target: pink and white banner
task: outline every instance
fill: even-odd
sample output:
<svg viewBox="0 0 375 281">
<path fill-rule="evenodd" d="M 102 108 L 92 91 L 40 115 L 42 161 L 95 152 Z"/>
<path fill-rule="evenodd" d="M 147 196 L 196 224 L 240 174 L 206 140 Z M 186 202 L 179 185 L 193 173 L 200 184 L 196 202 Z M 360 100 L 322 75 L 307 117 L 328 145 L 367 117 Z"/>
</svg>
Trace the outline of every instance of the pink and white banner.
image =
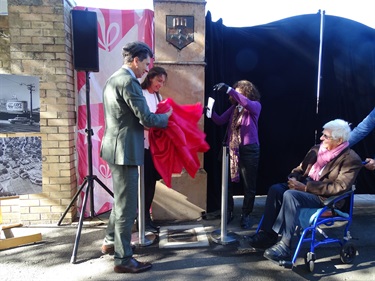
<svg viewBox="0 0 375 281">
<path fill-rule="evenodd" d="M 146 43 L 153 49 L 154 47 L 154 12 L 150 10 L 121 10 L 88 8 L 89 11 L 93 11 L 97 13 L 98 27 L 99 67 L 99 72 L 93 73 L 89 73 L 90 81 L 90 98 L 91 126 L 93 134 L 91 138 L 92 142 L 92 151 L 93 175 L 103 182 L 105 186 L 112 190 L 112 181 L 110 169 L 105 161 L 100 158 L 100 147 L 102 138 L 104 131 L 104 120 L 102 98 L 102 90 L 107 79 L 118 69 L 122 66 L 122 47 L 127 43 L 133 41 L 142 41 Z M 76 148 L 78 156 L 78 183 L 80 187 L 88 173 L 88 153 L 86 129 L 87 128 L 86 87 L 86 72 L 77 72 L 78 104 L 77 139 Z M 113 198 L 94 180 L 94 210 L 96 214 L 100 214 L 109 211 L 112 207 Z M 78 208 L 80 213 L 82 207 L 82 203 L 87 187 L 87 183 L 85 188 L 78 199 Z M 88 198 L 85 212 L 85 216 L 89 216 L 90 208 L 90 201 Z M 77 7 L 74 9 L 84 10 L 84 7 Z"/>
</svg>

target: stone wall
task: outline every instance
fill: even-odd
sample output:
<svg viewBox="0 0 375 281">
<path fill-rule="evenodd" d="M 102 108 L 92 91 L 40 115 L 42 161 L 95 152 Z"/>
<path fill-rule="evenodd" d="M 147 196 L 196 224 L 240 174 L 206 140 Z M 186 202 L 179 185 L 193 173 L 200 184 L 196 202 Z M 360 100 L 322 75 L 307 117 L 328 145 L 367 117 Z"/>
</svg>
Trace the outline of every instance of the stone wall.
<svg viewBox="0 0 375 281">
<path fill-rule="evenodd" d="M 155 65 L 164 67 L 168 74 L 168 80 L 166 84 L 160 91 L 164 98 L 171 97 L 179 104 L 194 104 L 199 102 L 204 105 L 205 61 L 205 0 L 154 0 L 155 20 Z M 186 220 L 199 218 L 206 209 L 207 187 L 207 175 L 203 168 L 203 153 L 199 153 L 199 159 L 201 164 L 201 168 L 197 173 L 193 180 L 185 171 L 180 175 L 174 175 L 172 178 L 172 189 L 169 189 L 161 182 L 157 184 L 155 197 L 152 208 L 154 218 L 158 220 Z M 194 17 L 194 40 L 190 43 L 181 49 L 177 48 L 172 44 L 166 40 L 166 17 L 171 15 L 176 16 L 183 16 Z M 203 130 L 205 118 L 201 117 L 199 127 Z"/>
<path fill-rule="evenodd" d="M 8 0 L 8 15 L 0 17 L 0 73 L 7 74 L 38 76 L 40 89 L 40 133 L 27 133 L 7 135 L 2 134 L 0 137 L 17 137 L 17 135 L 28 136 L 40 136 L 42 140 L 43 172 L 43 183 L 42 192 L 37 194 L 23 195 L 13 199 L 1 200 L 2 219 L 4 223 L 21 222 L 26 225 L 31 224 L 47 224 L 56 223 L 76 192 L 77 185 L 75 163 L 75 108 L 74 73 L 72 62 L 70 11 L 73 6 L 68 0 Z M 66 215 L 66 221 L 71 221 L 76 212 L 74 207 Z"/>
<path fill-rule="evenodd" d="M 10 71 L 10 44 L 9 25 L 8 16 L 6 16 L 0 15 L 0 73 L 9 73 Z"/>
</svg>

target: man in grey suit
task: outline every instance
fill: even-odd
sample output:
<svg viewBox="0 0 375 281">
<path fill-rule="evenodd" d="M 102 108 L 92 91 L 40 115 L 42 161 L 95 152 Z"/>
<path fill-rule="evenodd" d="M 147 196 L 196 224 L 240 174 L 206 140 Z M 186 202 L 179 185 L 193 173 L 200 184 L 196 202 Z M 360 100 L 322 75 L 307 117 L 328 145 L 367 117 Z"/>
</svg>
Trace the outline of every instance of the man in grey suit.
<svg viewBox="0 0 375 281">
<path fill-rule="evenodd" d="M 108 164 L 111 170 L 113 182 L 114 201 L 103 245 L 101 249 L 103 254 L 114 254 L 115 272 L 120 273 L 137 273 L 150 269 L 152 264 L 138 261 L 132 257 L 133 253 L 131 245 L 131 231 L 137 211 L 138 181 L 138 166 L 143 164 L 144 158 L 144 127 L 153 127 L 166 128 L 172 109 L 165 114 L 157 114 L 151 113 L 142 92 L 141 86 L 137 78 L 141 78 L 148 71 L 153 52 L 144 42 L 133 42 L 123 46 L 123 66 L 112 75 L 107 81 L 103 91 L 103 99 L 105 122 L 105 130 L 102 142 L 100 155 Z"/>
</svg>

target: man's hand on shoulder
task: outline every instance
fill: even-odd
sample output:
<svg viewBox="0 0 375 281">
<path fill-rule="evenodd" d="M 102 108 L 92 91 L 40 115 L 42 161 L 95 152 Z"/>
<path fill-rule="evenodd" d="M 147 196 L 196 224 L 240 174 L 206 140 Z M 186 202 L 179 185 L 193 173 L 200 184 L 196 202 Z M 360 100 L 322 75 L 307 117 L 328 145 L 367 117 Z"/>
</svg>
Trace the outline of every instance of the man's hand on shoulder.
<svg viewBox="0 0 375 281">
<path fill-rule="evenodd" d="M 365 162 L 367 163 L 363 165 L 365 166 L 364 167 L 369 170 L 375 170 L 375 159 L 370 158 L 366 158 Z"/>
</svg>

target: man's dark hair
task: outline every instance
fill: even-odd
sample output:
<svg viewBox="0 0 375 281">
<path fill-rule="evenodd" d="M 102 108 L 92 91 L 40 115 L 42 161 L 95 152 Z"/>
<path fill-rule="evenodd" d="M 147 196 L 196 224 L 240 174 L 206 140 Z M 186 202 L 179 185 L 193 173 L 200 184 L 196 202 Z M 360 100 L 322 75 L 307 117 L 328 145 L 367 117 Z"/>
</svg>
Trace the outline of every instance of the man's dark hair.
<svg viewBox="0 0 375 281">
<path fill-rule="evenodd" d="M 144 42 L 136 41 L 137 42 L 132 42 L 127 44 L 123 47 L 122 54 L 125 63 L 129 63 L 132 62 L 135 57 L 137 57 L 142 61 L 148 57 L 153 58 L 153 53 L 150 47 L 146 44 Z"/>
</svg>

